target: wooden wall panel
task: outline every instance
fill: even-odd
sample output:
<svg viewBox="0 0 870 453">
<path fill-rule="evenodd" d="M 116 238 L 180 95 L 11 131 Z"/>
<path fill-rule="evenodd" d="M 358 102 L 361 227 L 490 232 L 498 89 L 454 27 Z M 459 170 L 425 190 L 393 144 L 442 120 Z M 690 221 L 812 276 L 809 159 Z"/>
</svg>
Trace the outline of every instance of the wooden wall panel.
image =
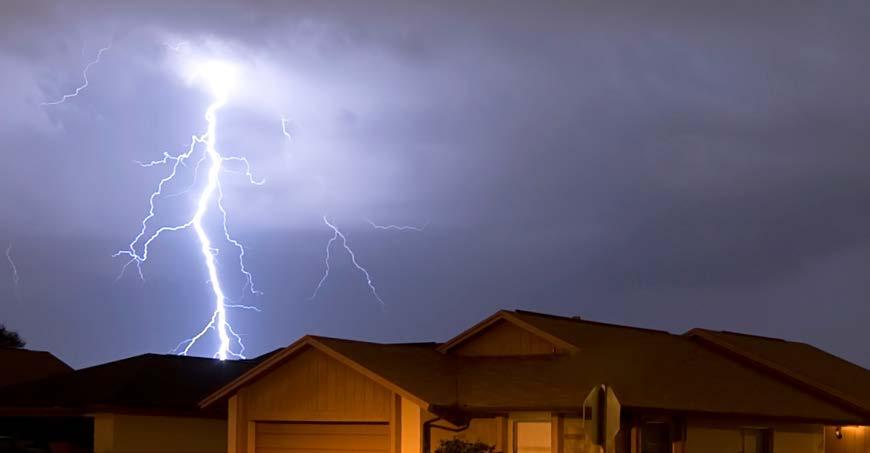
<svg viewBox="0 0 870 453">
<path fill-rule="evenodd" d="M 324 424 L 261 422 L 256 424 L 256 447 L 257 453 L 297 453 L 320 452 L 355 452 L 390 453 L 390 441 L 389 424 L 360 424 L 322 423 Z"/>
<path fill-rule="evenodd" d="M 517 326 L 505 321 L 500 321 L 459 345 L 452 350 L 453 354 L 465 356 L 515 356 L 556 354 L 557 348 L 552 343 Z"/>
<path fill-rule="evenodd" d="M 770 427 L 773 429 L 773 447 L 774 453 L 824 453 L 825 449 L 824 434 L 824 427 L 820 425 L 810 424 L 776 424 Z"/>
<path fill-rule="evenodd" d="M 110 453 L 226 453 L 227 448 L 226 420 L 179 417 L 124 415 L 115 414 L 113 418 L 113 444 Z"/>
<path fill-rule="evenodd" d="M 390 422 L 392 392 L 316 349 L 309 348 L 300 352 L 283 365 L 241 390 L 245 416 L 249 420 L 366 421 L 373 422 Z"/>
</svg>

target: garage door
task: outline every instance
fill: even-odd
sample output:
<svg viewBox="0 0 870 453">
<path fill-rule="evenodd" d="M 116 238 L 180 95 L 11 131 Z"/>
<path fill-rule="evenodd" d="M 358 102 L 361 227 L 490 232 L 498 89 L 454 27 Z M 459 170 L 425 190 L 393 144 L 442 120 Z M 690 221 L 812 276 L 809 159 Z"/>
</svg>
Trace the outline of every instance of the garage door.
<svg viewBox="0 0 870 453">
<path fill-rule="evenodd" d="M 316 453 L 366 452 L 389 453 L 389 428 L 387 423 L 309 423 L 257 422 L 255 430 L 256 453 Z"/>
</svg>

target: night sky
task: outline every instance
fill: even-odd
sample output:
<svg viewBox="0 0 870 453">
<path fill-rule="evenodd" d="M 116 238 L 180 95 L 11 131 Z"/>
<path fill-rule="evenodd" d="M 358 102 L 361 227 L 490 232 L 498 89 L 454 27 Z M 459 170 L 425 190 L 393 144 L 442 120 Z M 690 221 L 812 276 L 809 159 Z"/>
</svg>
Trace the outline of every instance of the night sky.
<svg viewBox="0 0 870 453">
<path fill-rule="evenodd" d="M 218 256 L 222 280 L 232 298 L 259 306 L 263 312 L 231 311 L 231 320 L 253 356 L 288 344 L 307 333 L 380 341 L 444 340 L 500 308 L 520 308 L 681 332 L 693 327 L 733 330 L 809 342 L 866 367 L 870 366 L 870 58 L 870 3 L 672 1 L 638 2 L 129 2 L 3 1 L 0 5 L 0 245 L 10 249 L 21 279 L 16 289 L 8 261 L 0 259 L 0 321 L 21 334 L 33 349 L 49 350 L 77 368 L 146 352 L 166 352 L 202 327 L 212 311 L 212 296 L 193 232 L 166 235 L 154 245 L 141 282 L 134 271 L 115 281 L 125 261 L 111 254 L 128 246 L 148 208 L 148 196 L 168 169 L 135 164 L 185 150 L 193 134 L 203 133 L 210 93 L 184 76 L 191 60 L 218 59 L 238 67 L 238 85 L 219 115 L 219 150 L 248 157 L 263 186 L 252 186 L 238 173 L 222 174 L 230 230 L 247 246 L 246 261 L 263 296 L 245 296 L 234 250 L 222 242 Z M 325 247 L 333 232 L 322 221 L 324 214 L 342 230 L 385 301 L 382 308 L 338 243 L 332 249 L 332 273 L 315 299 L 309 299 L 324 270 Z M 159 222 L 179 222 L 193 207 L 189 172 L 159 204 Z M 89 71 L 90 86 L 63 105 L 40 107 L 82 84 L 82 68 L 105 46 L 112 46 Z M 374 230 L 366 221 L 426 227 L 422 232 Z M 216 345 L 212 334 L 192 351 L 211 356 Z M 288 118 L 292 141 L 282 135 L 281 116 Z"/>
</svg>

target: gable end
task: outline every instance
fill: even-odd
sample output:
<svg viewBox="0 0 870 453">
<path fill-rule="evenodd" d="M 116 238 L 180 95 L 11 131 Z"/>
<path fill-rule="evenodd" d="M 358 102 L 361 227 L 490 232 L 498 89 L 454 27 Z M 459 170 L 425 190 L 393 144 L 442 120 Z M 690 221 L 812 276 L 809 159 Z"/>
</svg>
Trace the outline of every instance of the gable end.
<svg viewBox="0 0 870 453">
<path fill-rule="evenodd" d="M 462 356 L 485 357 L 506 357 L 552 355 L 574 352 L 578 349 L 573 345 L 529 324 L 515 316 L 511 312 L 501 311 L 479 323 L 441 346 L 439 352 Z"/>
</svg>

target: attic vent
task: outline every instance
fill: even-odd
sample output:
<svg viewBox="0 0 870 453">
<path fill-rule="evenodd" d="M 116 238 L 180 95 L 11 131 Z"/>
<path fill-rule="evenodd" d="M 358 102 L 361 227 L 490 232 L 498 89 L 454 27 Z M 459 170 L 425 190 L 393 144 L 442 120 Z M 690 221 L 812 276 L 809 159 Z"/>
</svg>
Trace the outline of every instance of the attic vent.
<svg viewBox="0 0 870 453">
<path fill-rule="evenodd" d="M 583 320 L 583 318 L 579 315 L 575 315 L 570 317 L 572 318 L 570 319 L 579 320 Z"/>
</svg>

